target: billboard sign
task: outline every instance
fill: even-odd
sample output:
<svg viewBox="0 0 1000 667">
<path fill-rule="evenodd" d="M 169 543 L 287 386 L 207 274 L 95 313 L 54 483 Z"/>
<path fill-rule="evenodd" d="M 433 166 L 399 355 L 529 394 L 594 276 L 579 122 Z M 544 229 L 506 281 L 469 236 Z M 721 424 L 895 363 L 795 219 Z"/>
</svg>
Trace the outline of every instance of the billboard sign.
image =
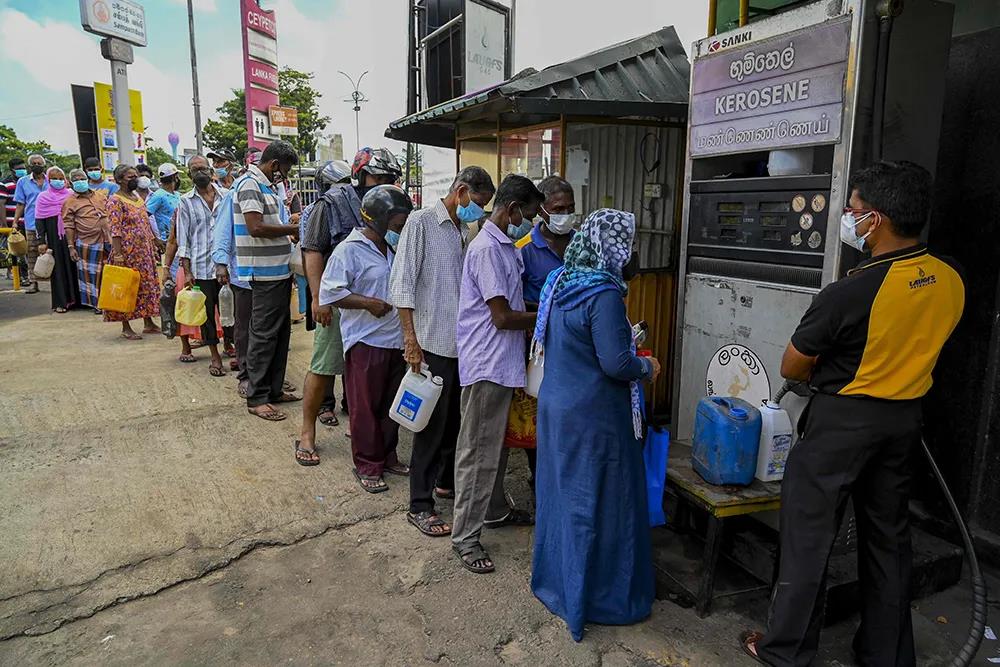
<svg viewBox="0 0 1000 667">
<path fill-rule="evenodd" d="M 117 38 L 138 46 L 145 47 L 147 43 L 144 9 L 140 3 L 133 0 L 79 0 L 82 27 L 87 31 L 100 36 Z"/>
<path fill-rule="evenodd" d="M 271 134 L 278 136 L 298 136 L 298 130 L 297 109 L 293 107 L 286 107 L 273 105 L 268 108 L 269 123 Z"/>
<path fill-rule="evenodd" d="M 465 52 L 464 68 L 465 90 L 466 94 L 492 87 L 509 78 L 510 63 L 509 58 L 510 29 L 509 25 L 510 9 L 489 0 L 466 0 L 463 20 Z"/>
<path fill-rule="evenodd" d="M 93 87 L 97 137 L 105 171 L 112 171 L 118 161 L 118 152 L 116 128 L 117 120 L 114 115 L 112 99 L 112 85 L 95 82 Z M 145 140 L 141 92 L 129 89 L 131 116 L 130 122 L 132 133 L 132 150 L 137 164 L 146 162 L 146 144 Z"/>
<path fill-rule="evenodd" d="M 737 153 L 835 142 L 840 140 L 850 31 L 850 16 L 719 52 L 695 60 L 693 66 L 690 129 L 690 152 L 693 157 Z"/>
<path fill-rule="evenodd" d="M 270 129 L 269 108 L 279 104 L 278 88 L 277 31 L 274 11 L 261 9 L 257 0 L 240 0 L 244 64 L 244 77 L 246 96 L 246 122 L 249 147 L 264 148 L 274 137 Z"/>
</svg>

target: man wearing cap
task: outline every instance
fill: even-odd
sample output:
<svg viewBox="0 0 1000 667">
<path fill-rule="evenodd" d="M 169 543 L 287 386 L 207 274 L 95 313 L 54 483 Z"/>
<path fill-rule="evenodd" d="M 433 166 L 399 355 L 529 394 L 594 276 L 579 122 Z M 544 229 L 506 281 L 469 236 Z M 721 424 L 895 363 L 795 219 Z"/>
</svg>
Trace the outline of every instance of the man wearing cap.
<svg viewBox="0 0 1000 667">
<path fill-rule="evenodd" d="M 147 210 L 156 220 L 157 234 L 161 241 L 166 241 L 169 236 L 172 217 L 180 202 L 180 197 L 178 192 L 180 185 L 180 177 L 178 168 L 172 163 L 162 163 L 158 169 L 160 188 L 153 192 L 145 201 Z"/>
<path fill-rule="evenodd" d="M 227 151 L 215 151 L 208 153 L 207 157 L 212 160 L 214 178 L 219 186 L 228 189 L 232 187 L 232 184 L 235 179 L 238 162 L 234 155 Z"/>
<path fill-rule="evenodd" d="M 119 189 L 118 185 L 105 180 L 99 158 L 95 157 L 88 157 L 84 162 L 84 168 L 87 175 L 90 188 L 93 190 L 99 189 L 104 190 L 109 198 L 113 196 Z"/>
</svg>

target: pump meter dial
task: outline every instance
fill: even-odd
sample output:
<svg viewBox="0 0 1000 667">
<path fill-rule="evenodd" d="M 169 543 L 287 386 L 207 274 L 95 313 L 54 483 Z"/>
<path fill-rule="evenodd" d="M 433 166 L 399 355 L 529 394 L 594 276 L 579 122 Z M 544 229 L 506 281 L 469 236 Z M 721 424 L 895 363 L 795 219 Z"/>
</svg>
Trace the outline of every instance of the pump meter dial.
<svg viewBox="0 0 1000 667">
<path fill-rule="evenodd" d="M 803 213 L 800 217 L 799 224 L 802 230 L 810 230 L 813 225 L 813 216 L 809 213 Z"/>
<path fill-rule="evenodd" d="M 827 203 L 826 198 L 823 194 L 816 194 L 812 199 L 811 203 L 811 207 L 814 212 L 818 213 L 822 212 L 825 208 Z"/>
<path fill-rule="evenodd" d="M 809 247 L 814 250 L 818 249 L 822 243 L 822 235 L 818 231 L 814 231 L 809 235 L 807 243 Z"/>
<path fill-rule="evenodd" d="M 799 213 L 804 211 L 807 203 L 804 195 L 799 194 L 795 195 L 792 201 L 792 208 L 794 212 Z"/>
<path fill-rule="evenodd" d="M 799 247 L 802 243 L 802 232 L 797 232 L 790 236 L 790 242 L 793 247 Z"/>
</svg>

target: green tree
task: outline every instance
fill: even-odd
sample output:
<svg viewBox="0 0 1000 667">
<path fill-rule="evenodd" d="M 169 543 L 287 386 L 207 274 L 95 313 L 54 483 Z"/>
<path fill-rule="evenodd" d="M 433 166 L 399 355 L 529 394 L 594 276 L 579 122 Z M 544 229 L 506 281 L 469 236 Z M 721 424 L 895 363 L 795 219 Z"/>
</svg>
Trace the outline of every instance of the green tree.
<svg viewBox="0 0 1000 667">
<path fill-rule="evenodd" d="M 32 154 L 39 154 L 45 157 L 48 164 L 58 166 L 65 171 L 82 166 L 79 155 L 61 155 L 53 152 L 50 145 L 45 141 L 27 141 L 19 139 L 13 129 L 5 125 L 0 124 L 0 172 L 7 173 L 9 160 L 16 158 L 25 159 Z"/>
<path fill-rule="evenodd" d="M 146 155 L 146 162 L 155 172 L 162 163 L 175 163 L 170 153 L 157 146 L 147 146 Z"/>
<path fill-rule="evenodd" d="M 281 70 L 279 80 L 279 97 L 282 105 L 297 108 L 299 136 L 289 138 L 300 153 L 310 161 L 314 160 L 320 134 L 327 126 L 331 118 L 320 114 L 318 101 L 322 94 L 312 86 L 313 74 L 286 67 Z M 203 128 L 203 140 L 210 150 L 230 151 L 240 159 L 245 155 L 247 144 L 245 105 L 245 91 L 241 89 L 232 89 L 233 96 L 216 109 L 217 117 L 206 122 Z"/>
</svg>

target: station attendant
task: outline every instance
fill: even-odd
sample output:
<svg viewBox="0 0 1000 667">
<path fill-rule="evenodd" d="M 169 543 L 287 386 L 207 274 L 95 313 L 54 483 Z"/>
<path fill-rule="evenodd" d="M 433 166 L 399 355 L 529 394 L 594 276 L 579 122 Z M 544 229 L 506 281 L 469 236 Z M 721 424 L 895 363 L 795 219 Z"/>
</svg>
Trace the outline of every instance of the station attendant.
<svg viewBox="0 0 1000 667">
<path fill-rule="evenodd" d="M 871 257 L 819 294 L 805 314 L 783 356 L 781 372 L 790 381 L 808 381 L 814 395 L 799 423 L 800 439 L 790 452 L 782 485 L 779 576 L 772 597 L 767 631 L 743 633 L 743 650 L 766 665 L 809 665 L 815 659 L 823 617 L 827 564 L 848 498 L 853 498 L 858 532 L 858 566 L 862 621 L 853 642 L 857 663 L 868 666 L 915 666 L 909 591 L 912 557 L 908 512 L 911 478 L 911 458 L 921 438 L 921 399 L 931 387 L 933 371 L 941 349 L 962 316 L 965 298 L 964 282 L 951 260 L 934 256 L 919 242 L 931 205 L 931 177 L 926 170 L 910 162 L 880 162 L 858 173 L 841 224 L 841 241 L 857 249 L 871 252 Z"/>
</svg>

